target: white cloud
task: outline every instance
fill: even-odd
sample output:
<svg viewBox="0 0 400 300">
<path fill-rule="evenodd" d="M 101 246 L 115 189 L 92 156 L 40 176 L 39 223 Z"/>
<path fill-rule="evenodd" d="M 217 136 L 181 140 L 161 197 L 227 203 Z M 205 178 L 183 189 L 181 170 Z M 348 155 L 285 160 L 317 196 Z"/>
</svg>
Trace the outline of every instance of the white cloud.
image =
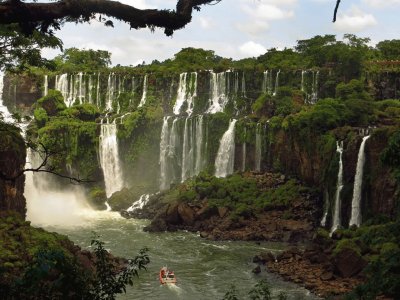
<svg viewBox="0 0 400 300">
<path fill-rule="evenodd" d="M 291 18 L 295 15 L 293 7 L 297 2 L 297 0 L 270 0 L 258 1 L 251 4 L 247 1 L 241 0 L 240 10 L 249 17 L 248 22 L 244 23 L 239 23 L 235 26 L 240 30 L 254 37 L 260 35 L 264 32 L 268 30 L 272 21 L 281 20 Z"/>
<path fill-rule="evenodd" d="M 210 29 L 214 27 L 214 23 L 213 23 L 212 19 L 204 17 L 199 17 L 198 20 L 200 24 L 200 26 L 204 29 Z"/>
<path fill-rule="evenodd" d="M 400 0 L 363 0 L 364 3 L 374 8 L 385 8 L 393 6 L 400 6 Z"/>
<path fill-rule="evenodd" d="M 260 44 L 256 43 L 252 41 L 248 41 L 240 46 L 239 48 L 240 52 L 246 56 L 255 57 L 265 53 L 267 50 L 265 47 Z"/>
<path fill-rule="evenodd" d="M 336 23 L 334 24 L 334 28 L 342 32 L 350 33 L 357 32 L 364 30 L 369 27 L 377 25 L 377 22 L 374 16 L 371 14 L 364 12 L 354 5 L 350 10 L 343 14 L 338 16 Z"/>
<path fill-rule="evenodd" d="M 152 9 L 157 8 L 153 5 L 149 4 L 147 0 L 118 0 L 118 2 L 132 6 L 139 9 Z"/>
</svg>

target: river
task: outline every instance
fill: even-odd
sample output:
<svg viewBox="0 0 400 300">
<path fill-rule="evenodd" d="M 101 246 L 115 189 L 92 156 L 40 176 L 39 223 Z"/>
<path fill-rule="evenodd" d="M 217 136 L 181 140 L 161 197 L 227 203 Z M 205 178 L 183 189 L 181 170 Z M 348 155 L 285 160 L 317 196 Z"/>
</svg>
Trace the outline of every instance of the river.
<svg viewBox="0 0 400 300">
<path fill-rule="evenodd" d="M 133 287 L 129 287 L 126 294 L 119 296 L 118 299 L 186 299 L 192 300 L 221 299 L 230 288 L 231 284 L 235 285 L 241 299 L 247 299 L 246 294 L 260 279 L 267 279 L 271 286 L 274 296 L 283 290 L 290 299 L 317 299 L 306 290 L 291 283 L 285 282 L 275 275 L 267 273 L 264 268 L 261 274 L 256 275 L 251 272 L 256 266 L 252 261 L 253 256 L 262 251 L 272 251 L 276 253 L 284 249 L 284 245 L 277 243 L 231 242 L 210 241 L 203 239 L 197 234 L 187 232 L 159 233 L 147 233 L 142 230 L 148 221 L 121 218 L 116 212 L 98 212 L 88 211 L 80 220 L 79 225 L 68 224 L 68 226 L 58 225 L 42 224 L 36 220 L 37 225 L 41 225 L 47 230 L 67 235 L 72 240 L 83 248 L 90 248 L 90 242 L 94 231 L 101 236 L 101 240 L 105 242 L 105 247 L 115 255 L 128 258 L 136 255 L 141 248 L 148 247 L 151 262 L 147 271 L 140 272 L 140 277 L 134 281 Z M 158 283 L 158 272 L 161 266 L 166 266 L 175 271 L 178 282 L 177 286 L 163 286 Z"/>
</svg>

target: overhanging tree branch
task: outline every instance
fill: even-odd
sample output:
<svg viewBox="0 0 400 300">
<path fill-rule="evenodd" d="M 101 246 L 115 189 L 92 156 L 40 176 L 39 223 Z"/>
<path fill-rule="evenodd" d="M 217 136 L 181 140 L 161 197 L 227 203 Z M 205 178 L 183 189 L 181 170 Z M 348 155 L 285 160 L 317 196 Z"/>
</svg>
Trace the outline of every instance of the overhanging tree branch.
<svg viewBox="0 0 400 300">
<path fill-rule="evenodd" d="M 338 9 L 340 4 L 341 0 L 337 0 L 334 11 L 333 22 L 336 22 Z"/>
<path fill-rule="evenodd" d="M 51 32 L 51 28 L 58 29 L 62 22 L 87 22 L 94 18 L 96 13 L 128 23 L 132 29 L 147 28 L 164 28 L 164 32 L 168 36 L 172 35 L 175 30 L 181 29 L 187 24 L 191 22 L 193 9 L 199 10 L 201 5 L 218 3 L 222 0 L 177 0 L 176 10 L 156 9 L 139 9 L 116 1 L 102 0 L 62 0 L 52 3 L 25 3 L 18 0 L 10 0 L 0 4 L 0 24 L 8 24 L 19 23 L 26 33 L 40 27 L 43 32 Z"/>
</svg>

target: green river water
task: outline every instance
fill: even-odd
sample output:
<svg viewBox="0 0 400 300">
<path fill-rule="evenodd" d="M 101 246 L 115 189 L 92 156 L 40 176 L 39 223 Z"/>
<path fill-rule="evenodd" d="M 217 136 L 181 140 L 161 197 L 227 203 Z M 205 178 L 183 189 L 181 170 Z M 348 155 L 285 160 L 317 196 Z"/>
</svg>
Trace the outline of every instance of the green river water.
<svg viewBox="0 0 400 300">
<path fill-rule="evenodd" d="M 317 299 L 306 290 L 291 283 L 285 282 L 275 275 L 267 273 L 263 267 L 262 274 L 255 275 L 251 271 L 257 266 L 251 261 L 254 255 L 263 251 L 270 250 L 276 253 L 284 249 L 284 245 L 274 243 L 234 242 L 226 242 L 210 241 L 200 238 L 198 234 L 186 232 L 162 233 L 145 233 L 142 229 L 149 221 L 137 220 L 127 220 L 112 212 L 93 212 L 76 224 L 69 224 L 68 226 L 44 224 L 36 221 L 34 225 L 42 226 L 47 230 L 67 235 L 76 243 L 84 248 L 90 248 L 90 242 L 94 230 L 99 235 L 107 248 L 115 255 L 128 258 L 136 255 L 141 248 L 148 247 L 151 262 L 147 271 L 142 272 L 139 279 L 135 280 L 133 287 L 129 287 L 126 294 L 118 297 L 118 299 L 222 299 L 224 295 L 230 288 L 231 284 L 235 284 L 241 299 L 246 299 L 247 292 L 261 279 L 267 279 L 272 287 L 273 294 L 277 295 L 280 291 L 284 291 L 290 299 Z M 178 282 L 177 286 L 161 286 L 158 280 L 158 271 L 162 266 L 166 266 L 175 271 Z"/>
</svg>

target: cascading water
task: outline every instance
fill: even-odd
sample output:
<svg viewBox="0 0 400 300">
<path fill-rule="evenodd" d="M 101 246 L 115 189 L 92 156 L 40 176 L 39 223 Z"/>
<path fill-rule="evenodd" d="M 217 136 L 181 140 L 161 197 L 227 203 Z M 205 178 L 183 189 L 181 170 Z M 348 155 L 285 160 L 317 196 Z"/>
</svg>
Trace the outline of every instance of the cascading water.
<svg viewBox="0 0 400 300">
<path fill-rule="evenodd" d="M 160 161 L 159 159 L 160 167 L 160 189 L 161 191 L 165 190 L 169 188 L 168 173 L 168 154 L 169 148 L 168 150 L 169 140 L 169 129 L 168 122 L 170 117 L 164 117 L 164 119 L 162 127 L 160 143 Z"/>
<path fill-rule="evenodd" d="M 328 190 L 325 190 L 324 195 L 325 199 L 324 208 L 324 213 L 320 223 L 323 228 L 324 226 L 325 228 L 328 215 L 329 209 L 329 194 Z"/>
<path fill-rule="evenodd" d="M 260 172 L 261 170 L 262 151 L 262 130 L 261 123 L 257 123 L 256 132 L 255 152 L 255 171 Z"/>
<path fill-rule="evenodd" d="M 331 230 L 331 236 L 341 225 L 341 199 L 340 195 L 343 187 L 343 162 L 342 158 L 343 154 L 343 142 L 337 142 L 337 153 L 339 153 L 339 168 L 338 172 L 336 189 L 335 196 L 335 201 L 333 218 Z"/>
<path fill-rule="evenodd" d="M 318 100 L 318 87 L 319 75 L 319 71 L 315 72 L 313 72 L 312 92 L 311 95 L 311 104 L 315 104 Z"/>
<path fill-rule="evenodd" d="M 187 80 L 187 73 L 181 73 L 180 76 L 179 84 L 178 88 L 177 97 L 175 104 L 173 108 L 173 111 L 175 115 L 179 115 L 182 106 L 186 100 Z"/>
<path fill-rule="evenodd" d="M 180 115 L 182 106 L 186 101 L 187 107 L 186 112 L 189 116 L 192 114 L 194 105 L 194 99 L 197 95 L 197 73 L 193 71 L 190 75 L 189 81 L 187 80 L 188 76 L 188 73 L 181 73 L 179 83 L 176 102 L 173 108 L 174 115 Z"/>
<path fill-rule="evenodd" d="M 305 85 L 305 76 L 307 72 L 306 70 L 302 70 L 301 73 L 301 90 L 303 93 L 306 92 Z"/>
<path fill-rule="evenodd" d="M 362 221 L 361 208 L 362 192 L 363 172 L 365 160 L 365 147 L 366 143 L 370 136 L 368 135 L 363 138 L 358 154 L 358 157 L 355 177 L 354 181 L 354 185 L 352 201 L 352 205 L 351 216 L 349 226 L 355 225 L 360 226 Z"/>
<path fill-rule="evenodd" d="M 183 182 L 187 179 L 191 177 L 193 175 L 191 171 L 193 170 L 194 160 L 194 156 L 192 140 L 191 138 L 193 135 L 191 131 L 192 126 L 191 125 L 192 121 L 188 118 L 186 118 L 185 121 L 184 133 L 182 157 L 182 162 L 181 181 Z"/>
<path fill-rule="evenodd" d="M 269 70 L 265 70 L 263 74 L 262 91 L 263 93 L 267 93 L 270 95 L 272 95 L 272 72 L 269 72 Z"/>
<path fill-rule="evenodd" d="M 226 76 L 225 72 L 217 73 L 211 72 L 210 85 L 211 90 L 210 95 L 211 93 L 211 97 L 209 100 L 209 107 L 207 111 L 207 113 L 209 113 L 213 114 L 219 112 L 223 112 L 229 100 L 226 93 Z"/>
<path fill-rule="evenodd" d="M 44 78 L 44 94 L 42 95 L 47 96 L 48 92 L 48 75 L 45 75 Z"/>
<path fill-rule="evenodd" d="M 124 184 L 123 177 L 119 155 L 118 147 L 117 134 L 117 126 L 115 122 L 109 124 L 109 119 L 107 119 L 107 123 L 101 123 L 101 131 L 99 139 L 99 148 L 100 164 L 103 171 L 107 197 L 110 197 L 113 193 L 122 189 Z"/>
<path fill-rule="evenodd" d="M 247 97 L 246 94 L 246 90 L 245 75 L 243 71 L 242 76 L 242 85 L 241 83 L 242 89 L 242 97 L 246 98 Z"/>
<path fill-rule="evenodd" d="M 204 145 L 204 128 L 203 130 L 204 124 L 204 119 L 203 115 L 199 115 L 196 119 L 195 129 L 196 145 L 196 152 L 195 154 L 196 158 L 195 167 L 195 171 L 194 175 L 197 175 L 203 170 L 205 162 L 204 161 L 204 150 L 205 152 Z"/>
<path fill-rule="evenodd" d="M 72 185 L 65 190 L 60 189 L 53 181 L 52 175 L 41 173 L 26 172 L 25 189 L 25 197 L 27 201 L 27 220 L 31 221 L 33 225 L 40 226 L 52 225 L 59 226 L 77 226 L 82 225 L 87 217 L 88 213 L 94 212 L 87 203 L 84 192 L 81 186 Z M 42 160 L 39 154 L 28 148 L 25 168 L 36 168 L 41 164 Z"/>
<path fill-rule="evenodd" d="M 215 177 L 225 177 L 228 175 L 233 173 L 234 166 L 235 144 L 235 125 L 238 120 L 234 119 L 230 122 L 228 130 L 224 134 L 220 141 L 220 144 L 218 152 L 215 163 Z"/>
<path fill-rule="evenodd" d="M 3 97 L 4 79 L 4 73 L 2 72 L 0 72 L 0 114 L 3 118 L 3 120 L 7 123 L 13 123 L 14 121 L 14 120 L 11 114 L 8 109 L 3 103 Z"/>
<path fill-rule="evenodd" d="M 244 172 L 245 172 L 246 166 L 246 156 L 247 148 L 245 140 L 242 144 L 242 162 L 241 171 Z M 247 133 L 247 129 L 245 126 L 244 131 L 244 137 L 246 138 Z"/>
<path fill-rule="evenodd" d="M 278 94 L 277 93 L 279 86 L 279 76 L 281 71 L 279 69 L 276 75 L 275 84 L 275 89 L 273 93 L 274 96 Z"/>
<path fill-rule="evenodd" d="M 127 210 L 127 212 L 132 212 L 136 210 L 141 209 L 147 204 L 150 198 L 150 196 L 149 194 L 145 194 L 140 196 L 139 200 L 138 200 L 131 205 Z"/>
<path fill-rule="evenodd" d="M 147 73 L 144 77 L 143 86 L 143 91 L 141 100 L 138 106 L 139 108 L 146 104 L 147 92 L 148 80 L 148 76 Z"/>
<path fill-rule="evenodd" d="M 116 77 L 114 73 L 110 73 L 108 77 L 107 88 L 107 96 L 106 107 L 105 107 L 107 111 L 112 111 L 113 101 L 115 99 L 116 83 Z"/>
</svg>

